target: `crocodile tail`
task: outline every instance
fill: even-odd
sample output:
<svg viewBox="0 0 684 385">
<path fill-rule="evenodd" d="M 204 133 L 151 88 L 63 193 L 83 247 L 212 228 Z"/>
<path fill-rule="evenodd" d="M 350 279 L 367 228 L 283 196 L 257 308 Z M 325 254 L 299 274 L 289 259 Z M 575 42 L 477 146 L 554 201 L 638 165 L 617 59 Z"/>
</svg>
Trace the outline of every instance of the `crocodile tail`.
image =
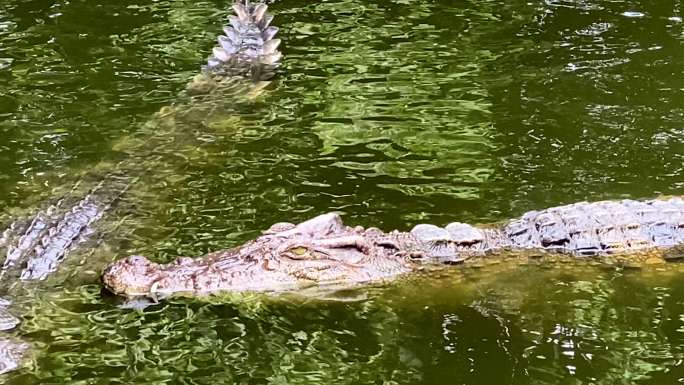
<svg viewBox="0 0 684 385">
<path fill-rule="evenodd" d="M 211 74 L 230 76 L 249 76 L 255 81 L 267 80 L 274 76 L 276 70 L 280 63 L 281 53 L 278 49 L 281 40 L 274 38 L 279 28 L 269 25 L 274 17 L 267 12 L 268 6 L 264 3 L 252 3 L 248 0 L 244 2 L 237 2 L 233 4 L 234 15 L 229 17 L 230 25 L 224 27 L 224 35 L 218 36 L 218 46 L 214 47 L 212 53 L 203 69 Z"/>
</svg>

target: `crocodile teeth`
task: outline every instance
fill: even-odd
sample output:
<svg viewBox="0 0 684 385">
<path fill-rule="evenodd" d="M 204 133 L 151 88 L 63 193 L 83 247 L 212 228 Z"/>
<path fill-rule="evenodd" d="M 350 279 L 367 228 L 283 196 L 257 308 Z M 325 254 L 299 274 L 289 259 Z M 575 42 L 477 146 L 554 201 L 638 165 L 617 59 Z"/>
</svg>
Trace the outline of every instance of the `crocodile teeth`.
<svg viewBox="0 0 684 385">
<path fill-rule="evenodd" d="M 281 41 L 280 39 L 275 39 L 267 41 L 264 45 L 263 43 L 263 54 L 267 55 L 275 53 Z"/>
<path fill-rule="evenodd" d="M 229 60 L 231 56 L 230 54 L 226 52 L 223 48 L 218 47 L 214 47 L 212 51 L 215 58 L 223 62 L 225 62 Z"/>
</svg>

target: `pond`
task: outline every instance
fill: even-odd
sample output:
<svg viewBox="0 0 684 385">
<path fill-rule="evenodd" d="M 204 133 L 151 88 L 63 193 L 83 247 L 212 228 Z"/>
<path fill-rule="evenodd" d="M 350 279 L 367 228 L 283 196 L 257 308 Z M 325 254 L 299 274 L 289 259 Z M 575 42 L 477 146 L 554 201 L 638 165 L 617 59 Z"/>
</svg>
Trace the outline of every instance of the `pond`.
<svg viewBox="0 0 684 385">
<path fill-rule="evenodd" d="M 159 261 L 231 247 L 254 237 L 275 222 L 299 222 L 326 211 L 341 211 L 347 223 L 405 230 L 418 223 L 497 223 L 530 210 L 586 200 L 651 198 L 684 192 L 684 64 L 682 7 L 679 1 L 568 0 L 516 1 L 379 0 L 277 1 L 270 6 L 285 55 L 278 76 L 261 90 L 241 89 L 198 106 L 182 92 L 208 55 L 230 11 L 225 1 L 91 0 L 5 0 L 0 8 L 0 223 L 4 226 L 112 175 L 125 176 L 125 186 L 88 238 L 70 253 L 58 272 L 44 282 L 1 285 L 22 324 L 4 335 L 31 345 L 25 367 L 2 376 L 7 384 L 84 383 L 278 384 L 282 383 L 371 384 L 665 384 L 684 380 L 684 268 L 676 264 L 655 268 L 629 269 L 582 261 L 546 263 L 505 260 L 480 268 L 458 268 L 400 278 L 394 282 L 349 290 L 336 298 L 246 296 L 229 301 L 174 300 L 136 311 L 100 294 L 98 274 L 107 261 L 138 252 Z"/>
</svg>

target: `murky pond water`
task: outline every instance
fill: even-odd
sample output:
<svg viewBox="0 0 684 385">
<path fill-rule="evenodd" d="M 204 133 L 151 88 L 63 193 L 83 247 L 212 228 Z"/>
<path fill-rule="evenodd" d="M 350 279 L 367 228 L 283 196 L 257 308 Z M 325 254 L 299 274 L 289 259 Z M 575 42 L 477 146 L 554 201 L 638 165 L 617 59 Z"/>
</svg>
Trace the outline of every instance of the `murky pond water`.
<svg viewBox="0 0 684 385">
<path fill-rule="evenodd" d="M 123 309 L 100 295 L 97 273 L 108 259 L 136 252 L 161 260 L 235 246 L 277 221 L 300 221 L 325 211 L 340 210 L 348 223 L 405 229 L 418 222 L 495 222 L 535 209 L 582 200 L 653 197 L 683 192 L 684 144 L 684 25 L 680 1 L 571 1 L 277 1 L 272 7 L 283 43 L 284 62 L 281 75 L 264 90 L 251 96 L 233 95 L 198 106 L 178 95 L 210 50 L 229 10 L 222 1 L 44 1 L 8 0 L 0 5 L 0 223 L 29 212 L 69 190 L 82 177 L 120 171 L 132 175 L 129 189 L 97 225 L 96 241 L 70 255 L 58 274 L 46 282 L 23 287 L 14 299 L 23 324 L 9 335 L 32 344 L 28 366 L 3 378 L 6 383 L 264 383 L 665 384 L 683 379 L 684 273 L 678 265 L 634 271 L 579 263 L 541 265 L 512 263 L 405 278 L 384 287 L 358 288 L 337 299 L 245 297 L 228 302 L 172 301 L 140 311 Z M 172 104 L 182 117 L 169 122 L 154 113 Z"/>
</svg>

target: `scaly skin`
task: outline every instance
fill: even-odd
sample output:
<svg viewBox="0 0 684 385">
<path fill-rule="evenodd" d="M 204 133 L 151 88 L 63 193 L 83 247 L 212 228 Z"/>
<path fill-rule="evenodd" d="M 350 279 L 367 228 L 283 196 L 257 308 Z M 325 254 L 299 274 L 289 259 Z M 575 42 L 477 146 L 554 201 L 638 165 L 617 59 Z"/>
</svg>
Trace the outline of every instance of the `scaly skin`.
<svg viewBox="0 0 684 385">
<path fill-rule="evenodd" d="M 116 165 L 102 164 L 94 167 L 87 180 L 82 180 L 54 204 L 50 205 L 27 218 L 19 219 L 13 218 L 5 231 L 0 231 L 0 254 L 7 255 L 0 269 L 0 293 L 4 294 L 20 280 L 43 280 L 56 271 L 67 253 L 93 232 L 91 228 L 130 187 L 135 182 L 137 177 L 155 168 L 154 154 L 168 142 L 168 133 L 179 130 L 173 130 L 179 122 L 199 117 L 206 119 L 210 112 L 221 109 L 216 100 L 232 101 L 238 94 L 251 92 L 262 87 L 262 83 L 274 76 L 281 57 L 278 47 L 280 40 L 273 38 L 279 29 L 269 26 L 272 19 L 265 4 L 251 2 L 233 4 L 235 15 L 230 17 L 230 25 L 224 28 L 225 35 L 219 36 L 218 43 L 201 72 L 187 84 L 186 93 L 190 96 L 188 105 L 161 108 L 142 129 L 144 133 L 153 132 L 153 136 L 142 139 L 139 146 L 130 146 L 137 139 L 129 138 L 116 149 L 130 156 Z M 15 344 L 9 340 L 0 338 L 0 373 L 17 367 L 26 348 L 26 344 Z M 0 298 L 0 330 L 11 329 L 20 322 L 6 309 L 11 303 Z"/>
<path fill-rule="evenodd" d="M 411 267 L 407 260 L 392 244 L 401 242 L 402 234 L 386 234 L 376 229 L 351 228 L 343 225 L 339 215 L 331 213 L 319 216 L 295 226 L 291 224 L 276 224 L 258 238 L 240 247 L 210 254 L 202 259 L 180 258 L 166 265 L 156 264 L 141 256 L 131 256 L 113 263 L 104 270 L 103 279 L 105 286 L 114 293 L 126 296 L 147 296 L 155 298 L 176 293 L 201 294 L 219 291 L 279 291 L 290 290 L 316 283 L 341 281 L 350 282 L 363 282 L 410 271 Z M 409 244 L 398 246 L 408 251 Z"/>
<path fill-rule="evenodd" d="M 89 178 L 94 179 L 96 186 L 84 191 L 71 191 L 57 203 L 35 213 L 31 218 L 14 220 L 0 235 L 0 252 L 7 255 L 0 270 L 0 284 L 6 282 L 11 270 L 23 267 L 21 272 L 16 274 L 23 280 L 42 280 L 55 271 L 71 247 L 90 232 L 91 225 L 99 220 L 121 195 L 125 193 L 138 175 L 154 168 L 154 161 L 149 161 L 150 155 L 164 145 L 156 142 L 168 139 L 166 134 L 164 138 L 144 138 L 145 148 L 133 147 L 134 155 L 118 164 L 113 170 Z M 206 117 L 209 109 L 214 108 L 213 99 L 226 99 L 230 91 L 248 91 L 274 76 L 281 57 L 278 47 L 281 40 L 273 38 L 279 29 L 269 25 L 272 19 L 264 3 L 233 4 L 236 15 L 230 17 L 230 25 L 224 28 L 225 35 L 218 36 L 218 43 L 201 72 L 188 83 L 186 92 L 192 96 L 190 106 L 164 108 L 149 121 L 150 131 L 157 132 L 161 127 L 176 124 L 170 120 L 187 119 L 187 115 L 193 114 Z M 140 170 L 140 157 L 146 157 L 147 163 Z"/>
<path fill-rule="evenodd" d="M 579 256 L 620 254 L 625 255 L 673 247 L 684 244 L 684 202 L 680 197 L 667 200 L 636 201 L 630 200 L 573 204 L 525 214 L 501 227 L 481 228 L 456 222 L 442 228 L 425 224 L 418 225 L 409 232 L 394 231 L 386 233 L 374 228 L 350 227 L 343 224 L 340 216 L 334 213 L 324 214 L 297 225 L 282 223 L 274 225 L 261 236 L 239 247 L 210 254 L 201 258 L 180 258 L 168 264 L 157 264 L 141 256 L 132 256 L 112 263 L 104 271 L 102 278 L 104 286 L 113 293 L 127 297 L 144 296 L 156 298 L 177 294 L 204 295 L 215 292 L 248 291 L 285 291 L 307 286 L 334 283 L 355 283 L 385 280 L 426 266 L 459 263 L 474 257 L 505 251 L 518 252 L 529 250 L 566 253 Z"/>
</svg>

